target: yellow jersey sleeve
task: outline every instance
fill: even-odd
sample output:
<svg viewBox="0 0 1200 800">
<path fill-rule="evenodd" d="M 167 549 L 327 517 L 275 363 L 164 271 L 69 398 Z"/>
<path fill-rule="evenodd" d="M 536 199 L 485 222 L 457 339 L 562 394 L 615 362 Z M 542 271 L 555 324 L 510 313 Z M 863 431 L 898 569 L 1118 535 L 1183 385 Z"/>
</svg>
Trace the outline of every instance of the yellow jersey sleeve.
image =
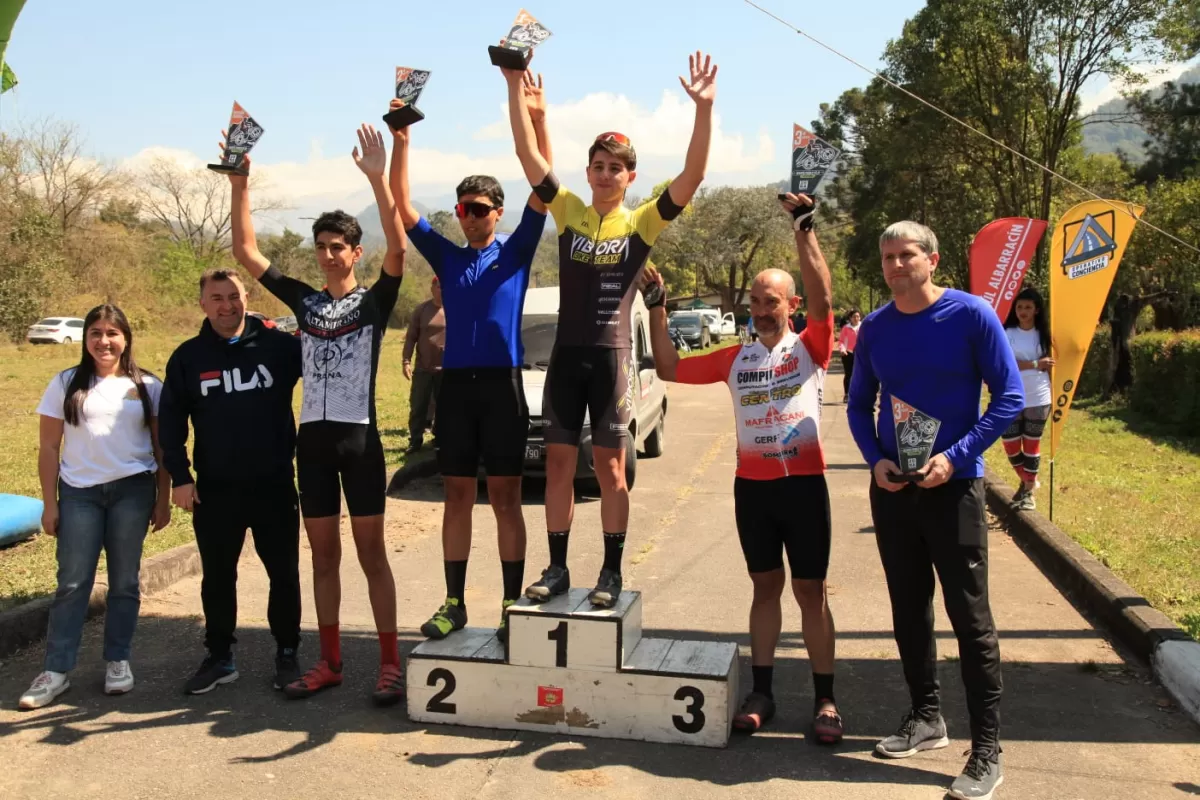
<svg viewBox="0 0 1200 800">
<path fill-rule="evenodd" d="M 567 226 L 586 216 L 586 206 L 580 198 L 561 184 L 553 173 L 549 173 L 541 184 L 533 188 L 534 192 L 545 205 L 555 221 L 558 235 L 562 235 Z"/>
<path fill-rule="evenodd" d="M 672 201 L 668 190 L 664 190 L 658 198 L 644 203 L 633 212 L 633 226 L 635 231 L 647 246 L 653 246 L 658 236 L 684 209 Z"/>
</svg>

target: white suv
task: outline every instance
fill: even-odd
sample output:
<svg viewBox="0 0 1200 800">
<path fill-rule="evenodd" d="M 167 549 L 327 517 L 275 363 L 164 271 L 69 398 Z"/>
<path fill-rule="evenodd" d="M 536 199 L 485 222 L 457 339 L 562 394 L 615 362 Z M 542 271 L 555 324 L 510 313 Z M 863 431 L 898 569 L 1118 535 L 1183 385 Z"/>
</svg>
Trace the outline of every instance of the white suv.
<svg viewBox="0 0 1200 800">
<path fill-rule="evenodd" d="M 82 341 L 84 332 L 84 320 L 79 318 L 63 317 L 48 317 L 37 322 L 28 329 L 26 338 L 28 342 L 36 344 L 70 344 Z"/>
<path fill-rule="evenodd" d="M 524 472 L 526 476 L 545 477 L 545 431 L 547 423 L 542 414 L 543 392 L 558 323 L 559 287 L 528 289 L 523 310 L 522 337 L 525 352 L 524 391 L 530 415 L 530 430 L 527 442 Z M 636 292 L 630 311 L 631 340 L 633 344 L 633 358 L 638 370 L 633 394 L 635 409 L 630 425 L 631 436 L 627 437 L 626 479 L 630 490 L 634 486 L 639 448 L 647 457 L 657 457 L 663 453 L 667 404 L 665 384 L 657 375 L 650 347 L 649 314 L 641 294 Z M 590 418 L 586 416 L 580 442 L 575 485 L 582 491 L 593 493 L 598 490 L 593 463 Z"/>
</svg>

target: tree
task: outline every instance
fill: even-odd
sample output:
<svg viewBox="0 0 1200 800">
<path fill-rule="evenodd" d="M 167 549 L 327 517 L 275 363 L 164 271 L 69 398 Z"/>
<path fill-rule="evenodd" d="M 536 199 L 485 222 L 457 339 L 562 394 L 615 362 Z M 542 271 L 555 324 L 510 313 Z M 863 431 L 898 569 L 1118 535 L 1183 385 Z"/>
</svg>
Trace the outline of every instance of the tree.
<svg viewBox="0 0 1200 800">
<path fill-rule="evenodd" d="M 1130 99 L 1130 104 L 1151 137 L 1146 143 L 1147 159 L 1137 172 L 1137 179 L 1143 183 L 1152 183 L 1160 179 L 1175 180 L 1200 175 L 1200 83 L 1179 85 L 1169 81 L 1157 97 L 1142 93 Z"/>
<path fill-rule="evenodd" d="M 796 256 L 790 229 L 776 199 L 776 186 L 702 188 L 688 209 L 658 238 L 653 258 L 661 269 L 671 291 L 678 292 L 692 288 L 698 294 L 712 292 L 720 295 L 723 313 L 744 303 L 749 282 L 758 271 L 770 267 L 794 269 Z"/>
<path fill-rule="evenodd" d="M 116 168 L 85 156 L 83 139 L 75 125 L 46 120 L 28 127 L 20 135 L 20 170 L 27 179 L 26 187 L 42 201 L 48 213 L 64 231 L 78 225 L 85 218 L 95 213 L 104 202 L 124 186 L 125 176 Z"/>
<path fill-rule="evenodd" d="M 229 181 L 222 174 L 203 168 L 188 169 L 165 157 L 157 157 L 139 174 L 135 197 L 144 213 L 157 223 L 163 233 L 173 242 L 187 247 L 198 261 L 212 264 L 230 247 L 231 211 Z M 251 178 L 254 201 L 253 214 L 287 208 L 283 201 L 263 195 L 263 182 L 256 175 Z"/>
<path fill-rule="evenodd" d="M 844 149 L 847 164 L 830 189 L 836 205 L 855 225 L 846 245 L 849 264 L 857 264 L 873 252 L 875 238 L 887 223 L 906 218 L 923 221 L 936 231 L 943 245 L 943 272 L 951 285 L 966 286 L 966 250 L 975 232 L 996 216 L 1023 215 L 1052 220 L 1064 202 L 1065 185 L 1012 151 L 1078 181 L 1081 162 L 1079 92 L 1090 79 L 1101 75 L 1124 80 L 1137 79 L 1131 67 L 1141 59 L 1170 59 L 1185 56 L 1194 33 L 1187 25 L 1189 12 L 1175 0 L 930 0 L 886 49 L 884 74 L 909 92 L 929 100 L 988 137 L 981 137 L 879 79 L 843 94 L 834 105 L 823 107 L 816 133 Z M 1032 280 L 1045 280 L 1044 258 L 1030 271 Z"/>
</svg>

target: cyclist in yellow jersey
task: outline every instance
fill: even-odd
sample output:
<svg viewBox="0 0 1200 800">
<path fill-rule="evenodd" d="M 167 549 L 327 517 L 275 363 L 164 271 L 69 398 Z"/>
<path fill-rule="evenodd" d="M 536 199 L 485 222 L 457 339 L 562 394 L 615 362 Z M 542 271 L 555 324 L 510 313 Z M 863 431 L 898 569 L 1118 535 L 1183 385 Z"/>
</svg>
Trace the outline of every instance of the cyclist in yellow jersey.
<svg viewBox="0 0 1200 800">
<path fill-rule="evenodd" d="M 660 197 L 632 211 L 623 205 L 626 190 L 636 177 L 636 154 L 628 137 L 616 132 L 601 133 L 590 148 L 587 175 L 592 194 L 591 205 L 561 186 L 546 160 L 537 151 L 535 134 L 523 96 L 523 83 L 531 79 L 527 72 L 502 70 L 508 83 L 510 116 L 517 153 L 529 182 L 556 220 L 560 251 L 560 300 L 559 325 L 543 401 L 543 413 L 548 419 L 546 508 L 550 563 L 540 580 L 526 589 L 526 597 L 540 601 L 565 592 L 571 585 L 565 557 L 572 518 L 577 452 L 586 412 L 590 412 L 595 470 L 601 490 L 601 515 L 604 534 L 604 565 L 590 599 L 595 606 L 613 607 L 622 591 L 621 560 L 629 512 L 628 489 L 625 479 L 626 438 L 630 436 L 630 408 L 624 399 L 633 368 L 630 350 L 628 314 L 642 269 L 659 234 L 690 202 L 704 177 L 710 145 L 717 70 L 710 57 L 698 51 L 689 57 L 690 78 L 679 80 L 696 105 L 694 127 L 683 170 Z"/>
</svg>

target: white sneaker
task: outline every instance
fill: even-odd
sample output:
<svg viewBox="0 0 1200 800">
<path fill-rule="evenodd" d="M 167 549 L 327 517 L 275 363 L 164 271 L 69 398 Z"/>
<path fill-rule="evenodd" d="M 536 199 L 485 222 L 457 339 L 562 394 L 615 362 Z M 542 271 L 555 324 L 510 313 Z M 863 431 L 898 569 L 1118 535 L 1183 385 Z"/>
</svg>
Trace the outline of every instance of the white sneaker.
<svg viewBox="0 0 1200 800">
<path fill-rule="evenodd" d="M 28 691 L 20 697 L 19 708 L 23 710 L 31 710 L 45 707 L 70 688 L 70 683 L 66 674 L 52 671 L 44 671 L 35 678 Z"/>
<path fill-rule="evenodd" d="M 105 693 L 109 695 L 123 694 L 131 691 L 134 686 L 134 677 L 128 661 L 109 661 L 107 669 L 105 683 Z"/>
</svg>

